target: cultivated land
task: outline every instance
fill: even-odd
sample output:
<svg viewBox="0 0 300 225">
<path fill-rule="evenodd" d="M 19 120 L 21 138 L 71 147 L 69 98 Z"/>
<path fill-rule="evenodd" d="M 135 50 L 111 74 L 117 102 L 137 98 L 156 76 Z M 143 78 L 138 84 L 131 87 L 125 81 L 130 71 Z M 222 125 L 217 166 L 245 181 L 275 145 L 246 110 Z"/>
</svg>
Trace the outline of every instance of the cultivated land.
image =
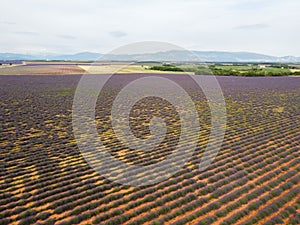
<svg viewBox="0 0 300 225">
<path fill-rule="evenodd" d="M 20 64 L 13 65 L 8 64 L 0 66 L 0 75 L 54 75 L 77 74 L 84 74 L 88 73 L 93 74 L 106 74 L 115 72 L 124 74 L 125 73 L 147 73 L 180 74 L 185 73 L 199 75 L 209 75 L 242 76 L 300 76 L 300 65 L 296 64 L 264 63 L 183 63 L 176 63 L 142 62 L 138 63 L 134 62 L 89 62 L 85 61 L 81 62 L 61 61 L 27 61 Z"/>
<path fill-rule="evenodd" d="M 150 66 L 148 69 L 152 70 L 161 71 L 180 71 L 191 72 L 197 75 L 204 75 L 211 74 L 215 75 L 236 76 L 251 76 L 255 77 L 262 76 L 300 76 L 300 69 L 299 65 L 295 64 L 287 65 L 289 64 L 270 63 L 266 64 L 262 63 L 257 64 L 249 63 L 220 63 L 200 64 L 196 63 L 194 64 L 188 63 L 184 64 L 176 63 L 163 63 Z"/>
<path fill-rule="evenodd" d="M 59 75 L 76 74 L 80 74 L 80 75 L 89 73 L 92 74 L 106 74 L 115 72 L 120 73 L 173 73 L 175 74 L 183 72 L 165 71 L 150 70 L 152 63 L 145 64 L 139 64 L 131 62 L 126 63 L 122 62 L 59 62 L 53 61 L 55 62 L 34 61 L 32 62 L 29 61 L 22 64 L 14 65 L 7 65 L 0 67 L 0 75 Z"/>
<path fill-rule="evenodd" d="M 81 76 L 77 75 L 45 76 L 26 75 L 22 76 L 0 76 L 0 115 L 1 121 L 0 150 L 0 224 L 157 224 L 244 224 L 300 224 L 300 121 L 299 115 L 300 101 L 300 79 L 296 77 L 217 77 L 222 88 L 227 106 L 228 119 L 225 140 L 216 158 L 207 170 L 199 172 L 198 165 L 208 139 L 210 128 L 210 111 L 204 95 L 191 80 L 180 74 L 152 74 L 152 76 L 171 77 L 191 95 L 198 111 L 201 128 L 198 145 L 191 160 L 171 178 L 155 185 L 144 187 L 131 187 L 113 183 L 94 171 L 84 160 L 77 147 L 72 128 L 72 108 L 74 93 Z M 149 134 L 148 124 L 152 114 L 160 116 L 168 121 L 168 132 L 164 141 L 157 149 L 146 154 L 138 150 L 131 150 L 118 141 L 111 126 L 110 109 L 114 98 L 122 88 L 132 80 L 150 74 L 120 74 L 110 80 L 100 96 L 96 108 L 96 119 L 99 134 L 111 154 L 127 163 L 145 165 L 163 160 L 177 144 L 180 130 L 180 121 L 174 107 L 167 103 L 150 98 L 139 101 L 140 107 L 133 108 L 132 115 L 133 131 L 139 138 Z M 26 73 L 35 74 L 43 73 L 43 65 L 31 66 Z M 71 65 L 71 67 L 81 68 L 87 65 Z M 58 73 L 55 64 L 54 74 Z"/>
</svg>

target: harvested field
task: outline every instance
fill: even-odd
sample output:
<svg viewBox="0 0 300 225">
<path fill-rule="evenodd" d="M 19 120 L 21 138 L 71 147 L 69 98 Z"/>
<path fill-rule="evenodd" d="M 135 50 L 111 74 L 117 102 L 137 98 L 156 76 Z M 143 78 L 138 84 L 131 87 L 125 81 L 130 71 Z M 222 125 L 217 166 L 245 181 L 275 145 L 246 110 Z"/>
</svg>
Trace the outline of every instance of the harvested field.
<svg viewBox="0 0 300 225">
<path fill-rule="evenodd" d="M 85 73 L 85 70 L 76 65 L 48 65 L 39 64 L 35 65 L 27 65 L 17 66 L 6 68 L 1 68 L 0 71 L 0 75 L 55 75 L 76 74 L 81 74 Z"/>
</svg>

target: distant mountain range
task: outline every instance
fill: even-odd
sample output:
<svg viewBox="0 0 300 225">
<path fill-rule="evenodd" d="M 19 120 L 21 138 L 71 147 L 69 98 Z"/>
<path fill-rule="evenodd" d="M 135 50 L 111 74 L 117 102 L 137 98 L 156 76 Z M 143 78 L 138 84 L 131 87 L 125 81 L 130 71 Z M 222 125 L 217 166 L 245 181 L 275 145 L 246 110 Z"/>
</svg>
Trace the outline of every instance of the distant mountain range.
<svg viewBox="0 0 300 225">
<path fill-rule="evenodd" d="M 209 51 L 190 51 L 192 52 L 173 50 L 175 51 L 157 52 L 158 53 L 140 54 L 116 55 L 110 54 L 106 55 L 98 53 L 87 52 L 83 52 L 75 54 L 63 55 L 31 55 L 11 53 L 0 53 L 0 60 L 54 60 L 77 61 L 93 61 L 97 60 L 102 61 L 175 61 L 179 62 L 190 61 L 215 62 L 267 62 L 290 63 L 300 63 L 300 57 L 291 56 L 279 57 L 271 56 L 267 55 L 248 52 L 231 52 Z"/>
<path fill-rule="evenodd" d="M 65 55 L 31 55 L 27 54 L 7 53 L 0 53 L 0 60 L 56 60 L 75 61 L 88 61 L 92 60 L 92 61 L 96 60 L 103 55 L 98 53 L 84 52 L 82 52 L 80 53 Z"/>
</svg>

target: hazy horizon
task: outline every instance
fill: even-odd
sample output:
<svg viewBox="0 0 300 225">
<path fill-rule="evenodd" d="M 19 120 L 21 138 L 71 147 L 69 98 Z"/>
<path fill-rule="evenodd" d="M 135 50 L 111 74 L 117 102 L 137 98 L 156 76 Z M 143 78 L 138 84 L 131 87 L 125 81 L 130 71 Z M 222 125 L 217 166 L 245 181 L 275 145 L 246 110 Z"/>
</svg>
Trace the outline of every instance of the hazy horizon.
<svg viewBox="0 0 300 225">
<path fill-rule="evenodd" d="M 42 52 L 38 53 L 38 52 L 33 53 L 27 52 L 24 53 L 20 52 L 0 52 L 0 54 L 18 54 L 22 55 L 43 56 L 53 56 L 72 55 L 80 54 L 84 53 L 101 54 L 105 55 L 106 54 L 110 54 L 110 52 L 104 52 L 86 51 L 77 52 L 79 51 L 75 52 L 63 53 L 56 52 L 58 53 L 48 52 Z M 273 55 L 259 52 L 235 51 L 230 51 L 206 50 L 201 50 L 189 49 L 185 49 L 189 51 L 202 52 L 207 52 L 234 53 L 251 53 L 255 54 L 262 55 L 277 57 L 290 57 L 288 56 L 295 57 L 300 57 L 299 55 Z M 156 53 L 165 52 L 163 51 L 157 51 Z M 131 53 L 134 54 L 136 53 Z"/>
</svg>

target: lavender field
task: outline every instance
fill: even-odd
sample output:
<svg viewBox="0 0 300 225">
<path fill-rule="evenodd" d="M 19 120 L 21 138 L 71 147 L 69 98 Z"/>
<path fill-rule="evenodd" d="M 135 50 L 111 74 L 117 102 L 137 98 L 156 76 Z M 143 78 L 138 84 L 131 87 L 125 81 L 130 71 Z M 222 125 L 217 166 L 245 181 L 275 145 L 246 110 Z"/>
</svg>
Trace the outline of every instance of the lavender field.
<svg viewBox="0 0 300 225">
<path fill-rule="evenodd" d="M 159 183 L 142 187 L 134 187 L 118 184 L 110 181 L 90 167 L 81 154 L 77 146 L 72 127 L 72 106 L 75 91 L 81 75 L 0 76 L 0 116 L 1 120 L 0 141 L 0 224 L 113 224 L 178 224 L 219 224 L 223 225 L 236 224 L 296 224 L 300 223 L 300 77 L 217 77 L 225 98 L 227 114 L 227 127 L 224 141 L 218 155 L 210 166 L 204 171 L 198 171 L 198 165 L 208 140 L 211 115 L 205 96 L 193 81 L 180 74 L 124 74 L 114 76 L 107 84 L 99 96 L 96 108 L 96 121 L 99 134 L 106 147 L 110 149 L 110 154 L 128 164 L 148 165 L 162 160 L 171 153 L 178 140 L 180 129 L 180 121 L 175 109 L 167 102 L 153 98 L 147 98 L 140 101 L 138 106 L 131 111 L 133 133 L 141 139 L 149 134 L 148 122 L 154 114 L 167 120 L 168 131 L 163 142 L 157 149 L 146 154 L 127 148 L 117 138 L 111 126 L 110 110 L 115 97 L 125 85 L 139 77 L 156 76 L 171 78 L 188 92 L 194 102 L 199 114 L 200 131 L 197 146 L 192 158 L 175 175 Z"/>
</svg>

